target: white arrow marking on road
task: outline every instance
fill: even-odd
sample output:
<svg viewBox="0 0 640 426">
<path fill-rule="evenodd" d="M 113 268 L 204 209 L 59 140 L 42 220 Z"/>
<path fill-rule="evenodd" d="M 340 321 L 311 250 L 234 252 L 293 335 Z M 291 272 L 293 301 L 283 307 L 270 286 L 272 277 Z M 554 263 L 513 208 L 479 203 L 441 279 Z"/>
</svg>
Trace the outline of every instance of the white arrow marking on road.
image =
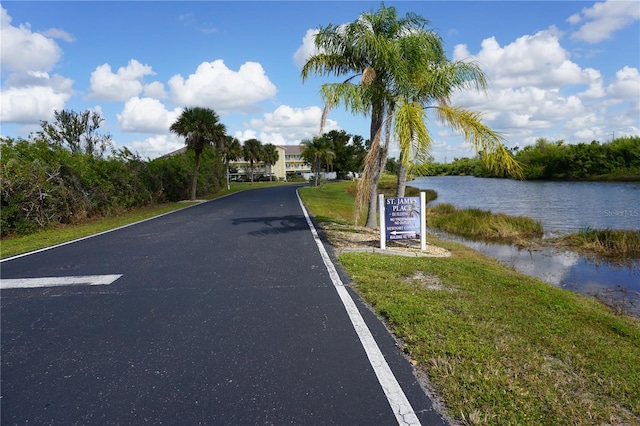
<svg viewBox="0 0 640 426">
<path fill-rule="evenodd" d="M 113 274 L 109 275 L 72 276 L 62 277 L 50 277 L 32 278 L 10 279 L 4 279 L 0 280 L 0 289 L 32 288 L 49 287 L 75 285 L 108 285 L 110 284 L 122 276 L 122 274 Z"/>
</svg>

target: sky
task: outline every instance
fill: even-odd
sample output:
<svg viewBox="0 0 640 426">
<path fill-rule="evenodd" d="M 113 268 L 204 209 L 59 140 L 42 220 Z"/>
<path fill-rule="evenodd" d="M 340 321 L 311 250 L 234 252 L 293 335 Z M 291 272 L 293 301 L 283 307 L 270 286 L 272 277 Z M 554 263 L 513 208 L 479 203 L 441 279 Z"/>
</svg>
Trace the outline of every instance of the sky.
<svg viewBox="0 0 640 426">
<path fill-rule="evenodd" d="M 55 110 L 97 111 L 105 118 L 99 132 L 111 134 L 116 149 L 126 147 L 150 160 L 184 146 L 184 140 L 168 131 L 185 107 L 199 106 L 214 109 L 228 133 L 242 142 L 250 138 L 278 145 L 294 145 L 318 135 L 322 107 L 320 84 L 342 80 L 332 77 L 311 77 L 303 83 L 300 68 L 314 51 L 313 36 L 318 27 L 354 22 L 360 14 L 379 10 L 380 1 L 64 1 L 1 1 L 0 9 L 0 136 L 25 138 L 38 131 L 42 120 L 53 120 Z M 456 92 L 450 104 L 482 113 L 484 123 L 502 135 L 508 148 L 528 146 L 540 138 L 568 143 L 607 141 L 620 136 L 640 134 L 640 1 L 609 0 L 605 1 L 386 1 L 385 7 L 395 7 L 400 17 L 411 11 L 429 20 L 431 29 L 442 37 L 449 61 L 475 61 L 490 79 L 486 91 Z M 474 156 L 475 152 L 459 135 L 429 116 L 427 125 L 433 140 L 432 154 L 437 162 L 450 162 L 455 158 Z M 369 137 L 369 117 L 355 116 L 339 106 L 330 112 L 325 130 L 345 130 L 348 134 Z M 395 144 L 389 155 L 397 156 Z"/>
</svg>

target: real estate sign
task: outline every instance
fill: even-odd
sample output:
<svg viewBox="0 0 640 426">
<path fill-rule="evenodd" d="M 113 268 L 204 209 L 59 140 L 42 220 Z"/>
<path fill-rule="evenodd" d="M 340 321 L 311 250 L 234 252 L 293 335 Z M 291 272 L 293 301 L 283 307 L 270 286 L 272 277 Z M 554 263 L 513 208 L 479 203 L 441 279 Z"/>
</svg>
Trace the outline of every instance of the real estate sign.
<svg viewBox="0 0 640 426">
<path fill-rule="evenodd" d="M 402 197 L 398 198 L 385 198 L 385 221 L 386 241 L 409 239 L 415 239 L 419 238 L 421 228 L 420 225 L 420 201 L 419 197 Z"/>
<path fill-rule="evenodd" d="M 426 250 L 426 196 L 425 192 L 421 192 L 419 197 L 405 197 L 385 198 L 383 194 L 379 194 L 380 240 L 380 248 L 385 250 L 387 241 L 393 241 L 409 239 L 420 239 L 420 245 L 422 250 Z"/>
</svg>

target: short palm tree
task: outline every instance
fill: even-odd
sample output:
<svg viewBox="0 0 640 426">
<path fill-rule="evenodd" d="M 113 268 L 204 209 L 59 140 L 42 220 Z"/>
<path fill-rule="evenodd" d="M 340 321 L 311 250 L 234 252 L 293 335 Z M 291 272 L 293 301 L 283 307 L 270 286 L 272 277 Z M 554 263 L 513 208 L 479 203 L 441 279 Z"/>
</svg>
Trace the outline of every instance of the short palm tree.
<svg viewBox="0 0 640 426">
<path fill-rule="evenodd" d="M 301 155 L 308 163 L 312 165 L 312 170 L 315 175 L 315 186 L 318 186 L 320 173 L 322 164 L 322 160 L 324 160 L 328 171 L 332 163 L 332 160 L 335 156 L 330 143 L 325 137 L 315 137 L 310 140 L 303 140 L 300 145 L 301 147 Z"/>
<path fill-rule="evenodd" d="M 254 138 L 244 141 L 243 152 L 243 156 L 245 161 L 249 161 L 250 165 L 250 178 L 252 184 L 254 181 L 254 163 L 260 160 L 262 151 L 262 146 L 261 141 Z"/>
<path fill-rule="evenodd" d="M 398 96 L 395 109 L 390 117 L 394 123 L 394 134 L 400 148 L 400 156 L 396 196 L 404 197 L 408 169 L 412 166 L 420 166 L 426 161 L 432 143 L 432 139 L 427 129 L 428 111 L 432 111 L 439 122 L 448 125 L 454 130 L 460 132 L 476 151 L 485 153 L 483 159 L 490 170 L 503 172 L 515 176 L 521 176 L 521 168 L 504 144 L 501 136 L 482 123 L 481 114 L 450 105 L 450 99 L 455 90 L 486 89 L 486 79 L 482 71 L 476 64 L 464 62 L 453 62 L 446 60 L 435 62 L 421 62 L 407 64 L 410 70 L 407 80 L 402 81 L 407 84 L 398 88 Z"/>
<path fill-rule="evenodd" d="M 193 150 L 195 154 L 191 193 L 191 200 L 195 200 L 197 187 L 197 179 L 200 157 L 203 150 L 212 144 L 217 143 L 226 136 L 226 129 L 224 125 L 219 122 L 219 118 L 215 111 L 209 108 L 197 107 L 185 109 L 174 123 L 170 127 L 170 131 L 184 137 L 187 148 Z"/>
<path fill-rule="evenodd" d="M 278 162 L 279 158 L 279 154 L 275 145 L 269 143 L 264 145 L 263 144 L 261 159 L 265 164 L 269 166 L 270 170 L 269 176 L 269 180 L 272 181 L 273 170 L 273 166 Z"/>
<path fill-rule="evenodd" d="M 221 155 L 223 161 L 225 165 L 226 175 L 227 190 L 230 190 L 230 174 L 229 170 L 231 161 L 235 161 L 239 159 L 243 154 L 242 147 L 238 139 L 231 136 L 226 136 L 222 141 L 222 143 L 217 147 Z"/>
</svg>

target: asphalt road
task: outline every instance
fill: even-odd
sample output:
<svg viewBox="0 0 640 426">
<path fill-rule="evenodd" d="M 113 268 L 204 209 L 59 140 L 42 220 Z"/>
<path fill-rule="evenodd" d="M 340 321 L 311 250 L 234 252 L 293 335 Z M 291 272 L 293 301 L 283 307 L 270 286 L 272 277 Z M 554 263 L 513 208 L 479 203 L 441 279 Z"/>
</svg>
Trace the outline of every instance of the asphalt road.
<svg viewBox="0 0 640 426">
<path fill-rule="evenodd" d="M 75 285 L 1 290 L 1 425 L 119 425 L 157 424 L 180 425 L 328 424 L 347 425 L 392 425 L 413 419 L 425 425 L 447 424 L 432 406 L 386 329 L 348 287 L 337 285 L 300 206 L 294 185 L 241 192 L 124 228 L 0 263 L 3 282 L 18 278 L 71 277 L 115 274 L 122 275 L 109 285 Z M 346 295 L 351 297 L 373 338 L 403 395 L 389 393 L 388 377 L 379 374 L 380 367 L 360 339 L 362 333 L 343 304 Z M 404 398 L 411 405 L 398 417 L 396 403 Z M 338 276 L 347 285 L 349 280 L 338 270 Z"/>
</svg>

